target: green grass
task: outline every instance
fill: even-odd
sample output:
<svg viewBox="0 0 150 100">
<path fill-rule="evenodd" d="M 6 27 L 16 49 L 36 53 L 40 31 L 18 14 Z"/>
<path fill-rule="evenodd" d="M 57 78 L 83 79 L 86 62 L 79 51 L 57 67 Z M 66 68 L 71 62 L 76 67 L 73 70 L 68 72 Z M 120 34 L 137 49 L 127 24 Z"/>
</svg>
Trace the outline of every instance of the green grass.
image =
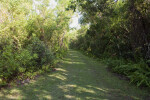
<svg viewBox="0 0 150 100">
<path fill-rule="evenodd" d="M 119 78 L 115 76 L 111 73 L 106 70 L 106 66 L 96 61 L 91 58 L 87 57 L 76 51 L 70 50 L 66 58 L 65 57 L 57 67 L 57 71 L 43 75 L 36 80 L 33 80 L 28 84 L 20 86 L 7 89 L 3 89 L 0 93 L 0 100 L 16 100 L 14 99 L 21 100 L 149 100 L 148 92 L 145 90 L 140 89 L 124 80 L 120 80 Z"/>
</svg>

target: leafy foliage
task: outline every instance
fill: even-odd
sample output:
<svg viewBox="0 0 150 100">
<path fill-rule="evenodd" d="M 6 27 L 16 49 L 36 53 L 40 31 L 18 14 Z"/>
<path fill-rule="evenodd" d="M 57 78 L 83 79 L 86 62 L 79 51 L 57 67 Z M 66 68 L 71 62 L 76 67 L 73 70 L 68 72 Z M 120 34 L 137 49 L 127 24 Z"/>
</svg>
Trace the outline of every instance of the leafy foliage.
<svg viewBox="0 0 150 100">
<path fill-rule="evenodd" d="M 49 50 L 47 46 L 46 48 L 46 45 L 41 41 L 37 38 L 36 38 L 34 39 L 33 39 L 31 44 L 29 44 L 27 48 L 29 49 L 27 50 L 31 50 L 33 57 L 35 53 L 36 55 L 37 53 L 37 57 L 38 58 L 34 59 L 37 63 L 36 66 L 41 66 L 49 63 L 53 63 L 54 56 L 50 50 L 50 48 Z"/>
<path fill-rule="evenodd" d="M 130 63 L 124 60 L 118 60 L 111 59 L 104 61 L 108 64 L 109 68 L 111 68 L 113 72 L 120 74 L 121 74 L 128 77 L 129 78 L 131 83 L 134 83 L 138 86 L 148 86 L 149 88 L 150 84 L 150 80 L 149 78 L 150 76 L 150 72 L 149 74 L 150 70 L 150 69 L 147 64 L 143 61 L 139 61 L 141 62 L 135 64 L 135 63 L 130 61 Z"/>
<path fill-rule="evenodd" d="M 76 1 L 73 5 L 77 4 L 76 5 L 78 10 L 81 12 L 82 16 L 80 19 L 80 23 L 83 25 L 89 25 L 89 27 L 84 32 L 80 32 L 83 28 L 79 29 L 77 38 L 72 41 L 71 47 L 74 48 L 78 49 L 91 54 L 99 58 L 105 59 L 111 59 L 111 60 L 107 62 L 109 67 L 112 68 L 113 71 L 117 73 L 122 74 L 130 78 L 131 82 L 137 84 L 137 86 L 142 86 L 142 85 L 150 87 L 149 85 L 150 81 L 149 72 L 149 66 L 148 68 L 149 63 L 147 61 L 149 59 L 150 50 L 149 46 L 150 42 L 149 40 L 150 36 L 150 31 L 148 27 L 150 26 L 150 20 L 148 19 L 150 16 L 148 12 L 150 11 L 149 4 L 150 6 L 150 2 L 146 0 L 76 0 Z M 84 33 L 84 35 L 81 34 Z"/>
<path fill-rule="evenodd" d="M 62 2 L 61 0 L 57 1 L 57 4 L 55 8 L 50 8 L 49 2 L 51 1 L 47 0 L 37 0 L 39 1 L 33 0 L 1 0 L 0 3 L 0 85 L 5 85 L 10 81 L 20 76 L 25 76 L 32 77 L 31 73 L 35 73 L 42 70 L 43 71 L 49 70 L 53 66 L 56 59 L 57 58 L 62 57 L 67 51 L 68 47 L 67 34 L 69 30 L 69 25 L 70 19 L 73 13 L 73 11 L 71 10 L 67 11 L 66 8 L 69 3 L 69 0 L 64 1 Z"/>
</svg>

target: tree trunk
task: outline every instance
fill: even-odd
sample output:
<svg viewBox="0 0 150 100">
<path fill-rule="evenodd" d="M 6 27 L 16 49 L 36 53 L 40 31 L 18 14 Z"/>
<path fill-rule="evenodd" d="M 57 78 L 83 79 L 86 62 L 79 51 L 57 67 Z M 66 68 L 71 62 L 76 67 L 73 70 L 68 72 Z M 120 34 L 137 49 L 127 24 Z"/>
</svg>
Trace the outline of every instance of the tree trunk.
<svg viewBox="0 0 150 100">
<path fill-rule="evenodd" d="M 131 30 L 132 30 L 130 34 L 130 39 L 132 48 L 136 54 L 136 52 L 138 52 L 142 53 L 144 57 L 145 55 L 146 57 L 147 45 L 148 45 L 147 34 L 146 32 L 144 19 L 141 13 L 139 13 L 141 12 L 137 10 L 135 6 L 135 0 L 129 0 L 129 5 L 130 3 L 129 9 L 130 17 L 129 15 L 129 20 L 131 24 Z"/>
</svg>

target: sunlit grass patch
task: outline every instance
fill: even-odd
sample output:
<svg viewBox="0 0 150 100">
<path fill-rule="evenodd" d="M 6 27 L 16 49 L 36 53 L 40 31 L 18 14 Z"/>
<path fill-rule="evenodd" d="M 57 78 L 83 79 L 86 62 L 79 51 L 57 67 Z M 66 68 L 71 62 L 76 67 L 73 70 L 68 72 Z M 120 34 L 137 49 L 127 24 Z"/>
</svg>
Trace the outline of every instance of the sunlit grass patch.
<svg viewBox="0 0 150 100">
<path fill-rule="evenodd" d="M 70 95 L 66 95 L 64 96 L 68 99 L 75 99 L 77 97 Z"/>
<path fill-rule="evenodd" d="M 52 100 L 52 97 L 49 95 L 45 95 L 44 98 L 50 100 Z"/>
<path fill-rule="evenodd" d="M 57 68 L 57 71 L 67 72 L 65 69 L 61 68 Z"/>
<path fill-rule="evenodd" d="M 62 80 L 63 81 L 68 79 L 64 76 L 60 74 L 53 74 L 55 75 L 50 75 L 50 77 L 55 78 Z"/>
<path fill-rule="evenodd" d="M 83 87 L 78 86 L 76 90 L 76 91 L 82 93 L 83 92 L 87 93 L 86 92 L 94 94 L 96 93 L 94 90 L 85 88 Z"/>
</svg>

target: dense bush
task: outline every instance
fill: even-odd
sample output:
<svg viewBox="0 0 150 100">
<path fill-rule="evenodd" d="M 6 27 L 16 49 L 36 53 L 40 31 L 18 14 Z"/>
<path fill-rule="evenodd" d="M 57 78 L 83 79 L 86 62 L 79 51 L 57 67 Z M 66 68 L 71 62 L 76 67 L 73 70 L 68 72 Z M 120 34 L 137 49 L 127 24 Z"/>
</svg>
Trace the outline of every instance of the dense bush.
<svg viewBox="0 0 150 100">
<path fill-rule="evenodd" d="M 41 67 L 43 65 L 47 64 L 51 64 L 52 65 L 53 64 L 54 56 L 51 50 L 49 49 L 51 48 L 47 48 L 49 47 L 45 45 L 44 42 L 40 41 L 38 38 L 34 38 L 31 40 L 31 44 L 30 44 L 27 46 L 28 50 L 31 50 L 31 53 L 32 55 L 37 54 L 37 58 L 33 59 L 36 61 L 34 62 L 37 62 L 36 66 L 39 67 L 37 66 Z"/>
<path fill-rule="evenodd" d="M 35 59 L 36 59 L 36 55 L 35 53 L 32 57 L 31 52 L 26 49 L 22 49 L 22 48 L 18 50 L 14 50 L 12 45 L 6 45 L 5 47 L 4 45 L 2 52 L 1 50 L 0 63 L 0 79 L 6 82 L 10 80 L 14 77 L 15 77 L 20 73 L 24 73 L 28 67 L 29 67 L 33 66 L 33 62 L 34 63 L 36 62 L 32 60 Z"/>
<path fill-rule="evenodd" d="M 150 78 L 149 80 L 150 74 L 150 69 L 147 64 L 143 61 L 142 60 L 138 63 L 135 64 L 134 62 L 130 62 L 130 63 L 124 60 L 120 60 L 108 59 L 110 60 L 105 60 L 105 63 L 107 63 L 108 67 L 111 68 L 112 71 L 119 74 L 123 75 L 129 78 L 131 83 L 134 83 L 138 86 L 145 86 L 150 87 Z"/>
<path fill-rule="evenodd" d="M 89 54 L 89 53 L 99 58 L 106 59 L 110 59 L 106 61 L 108 65 L 114 72 L 127 76 L 131 81 L 131 83 L 134 83 L 138 85 L 136 86 L 146 86 L 150 87 L 150 78 L 149 74 L 150 70 L 149 62 L 150 48 L 149 46 L 150 42 L 150 32 L 149 28 L 150 24 L 150 19 L 149 21 L 150 15 L 149 13 L 150 9 L 150 2 L 146 0 L 91 0 L 75 0 L 78 1 L 73 4 L 77 6 L 78 6 L 78 10 L 81 11 L 82 15 L 80 19 L 80 24 L 81 22 L 82 26 L 87 25 L 89 26 L 86 30 L 82 27 L 77 32 L 77 39 L 72 40 L 71 47 L 77 49 L 81 50 Z"/>
<path fill-rule="evenodd" d="M 56 56 L 57 58 L 61 57 L 66 53 L 68 48 L 66 48 L 68 44 L 66 33 L 67 35 L 69 28 L 69 22 L 73 12 L 71 10 L 66 12 L 65 8 L 67 7 L 68 3 L 69 2 L 63 1 L 58 2 L 58 7 L 55 9 L 47 7 L 50 5 L 49 1 L 41 0 L 36 1 L 32 0 L 1 0 L 0 3 L 0 58 L 0 88 L 2 84 L 3 85 L 6 85 L 9 81 L 20 77 L 22 78 L 26 76 L 29 77 L 33 77 L 34 73 L 44 71 L 50 70 L 50 69 L 54 64 Z"/>
</svg>

